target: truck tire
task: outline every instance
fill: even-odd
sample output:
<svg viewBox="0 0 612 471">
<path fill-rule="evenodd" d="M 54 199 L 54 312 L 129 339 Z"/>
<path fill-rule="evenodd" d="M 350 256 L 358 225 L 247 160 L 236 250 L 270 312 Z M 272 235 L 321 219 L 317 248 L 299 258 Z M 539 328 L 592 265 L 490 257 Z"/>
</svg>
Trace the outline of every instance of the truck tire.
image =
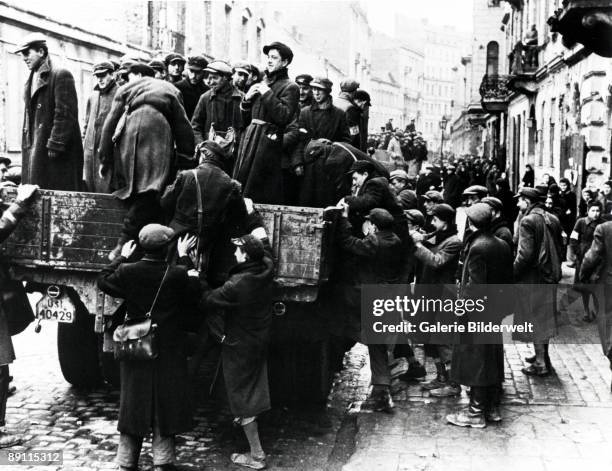
<svg viewBox="0 0 612 471">
<path fill-rule="evenodd" d="M 75 321 L 71 324 L 59 323 L 57 337 L 58 357 L 62 373 L 66 381 L 76 388 L 92 388 L 101 384 L 101 378 L 98 354 L 98 340 L 97 335 L 94 331 L 94 316 L 90 315 L 74 289 L 68 288 L 68 294 L 75 305 Z"/>
</svg>

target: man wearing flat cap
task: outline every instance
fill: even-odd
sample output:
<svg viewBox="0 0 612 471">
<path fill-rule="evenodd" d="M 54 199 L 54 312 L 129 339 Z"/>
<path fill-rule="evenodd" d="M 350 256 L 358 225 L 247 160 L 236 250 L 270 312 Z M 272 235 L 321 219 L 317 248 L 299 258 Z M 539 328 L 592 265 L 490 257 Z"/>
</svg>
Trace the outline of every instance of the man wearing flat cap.
<svg viewBox="0 0 612 471">
<path fill-rule="evenodd" d="M 73 76 L 68 70 L 54 67 L 50 59 L 45 35 L 34 33 L 24 37 L 22 44 L 13 52 L 20 53 L 30 72 L 24 91 L 25 111 L 22 138 L 22 178 L 24 183 L 36 184 L 45 189 L 76 191 L 81 189 L 83 176 L 83 149 L 78 118 L 78 100 Z"/>
<path fill-rule="evenodd" d="M 187 62 L 183 56 L 177 53 L 171 53 L 166 56 L 164 60 L 168 73 L 167 75 L 167 79 L 170 83 L 175 84 L 183 79 L 183 74 L 186 62 Z"/>
<path fill-rule="evenodd" d="M 292 154 L 292 167 L 298 166 L 302 168 L 303 177 L 297 203 L 299 206 L 324 207 L 329 198 L 333 196 L 333 187 L 323 184 L 327 178 L 324 159 L 312 159 L 303 152 L 308 141 L 321 138 L 328 139 L 333 142 L 344 142 L 349 143 L 350 139 L 347 126 L 345 113 L 333 105 L 331 97 L 332 83 L 329 79 L 322 77 L 317 77 L 310 83 L 313 93 L 314 103 L 300 110 L 297 124 L 300 135 L 300 139 Z"/>
<path fill-rule="evenodd" d="M 128 70 L 128 83 L 120 88 L 115 95 L 111 109 L 104 123 L 100 144 L 101 175 L 110 174 L 111 190 L 114 196 L 123 201 L 127 209 L 121 236 L 117 246 L 109 255 L 111 259 L 117 256 L 125 242 L 136 237 L 140 229 L 146 224 L 158 221 L 160 217 L 159 195 L 173 176 L 175 166 L 181 168 L 193 167 L 194 143 L 193 131 L 183 108 L 180 91 L 172 84 L 154 78 L 154 69 L 144 64 L 132 64 Z"/>
<path fill-rule="evenodd" d="M 503 204 L 498 198 L 487 196 L 480 201 L 486 204 L 491 208 L 491 233 L 496 237 L 506 242 L 513 252 L 514 245 L 512 229 L 509 223 L 504 219 L 503 214 L 504 209 Z"/>
<path fill-rule="evenodd" d="M 358 148 L 361 148 L 361 125 L 362 110 L 354 101 L 354 95 L 359 87 L 359 82 L 353 79 L 345 79 L 340 84 L 340 89 L 341 91 L 335 102 L 336 106 L 345 112 L 351 138 L 350 144 Z"/>
<path fill-rule="evenodd" d="M 301 74 L 295 77 L 295 81 L 299 87 L 300 93 L 299 98 L 300 108 L 303 108 L 312 104 L 313 102 L 313 97 L 311 85 L 313 78 L 310 74 Z"/>
<path fill-rule="evenodd" d="M 467 313 L 465 318 L 466 322 L 484 319 L 498 325 L 509 312 L 504 304 L 508 302 L 495 296 L 487 296 L 488 291 L 485 285 L 508 285 L 513 283 L 512 266 L 512 253 L 510 247 L 492 233 L 492 209 L 490 205 L 481 202 L 466 208 L 468 222 L 471 227 L 471 235 L 464 245 L 465 258 L 462 271 L 460 292 L 464 299 L 493 298 L 486 305 L 483 312 L 478 315 L 478 319 L 470 318 L 471 314 Z M 470 400 L 467 407 L 447 416 L 447 421 L 454 425 L 465 427 L 484 428 L 489 423 L 501 422 L 500 408 L 502 385 L 504 378 L 504 352 L 502 335 L 498 333 L 496 339 L 489 342 L 474 342 L 473 334 L 466 334 L 465 340 L 460 333 L 459 342 L 454 345 L 451 363 L 451 380 L 470 387 Z M 499 290 L 492 286 L 490 290 Z"/>
<path fill-rule="evenodd" d="M 237 150 L 245 125 L 240 107 L 244 94 L 234 86 L 231 80 L 232 69 L 225 61 L 212 61 L 205 69 L 212 87 L 200 97 L 191 120 L 197 146 L 209 139 L 216 140 L 226 148 L 230 157 L 223 168 L 230 174 L 231 173 Z"/>
<path fill-rule="evenodd" d="M 256 203 L 283 204 L 282 160 L 284 151 L 283 146 L 283 137 L 287 127 L 294 119 L 298 109 L 299 87 L 289 79 L 287 68 L 293 58 L 293 53 L 289 47 L 279 42 L 273 42 L 262 49 L 267 56 L 267 67 L 263 82 L 252 85 L 242 101 L 241 108 L 248 116 L 250 122 L 241 141 L 233 175 L 243 186 L 244 196 L 253 199 Z"/>
<path fill-rule="evenodd" d="M 174 84 L 181 92 L 186 113 L 189 120 L 191 119 L 199 99 L 209 88 L 203 81 L 206 74 L 206 68 L 209 62 L 202 56 L 193 56 L 188 58 L 187 65 L 186 77 Z"/>
<path fill-rule="evenodd" d="M 244 61 L 238 61 L 232 66 L 231 73 L 232 84 L 235 88 L 243 93 L 247 92 L 247 83 L 249 79 L 251 72 L 251 66 L 248 62 Z"/>
<path fill-rule="evenodd" d="M 161 80 L 166 80 L 167 76 L 167 71 L 165 63 L 163 61 L 155 59 L 156 60 L 151 60 L 147 65 L 152 68 L 155 72 L 155 74 L 154 78 Z"/>
<path fill-rule="evenodd" d="M 546 195 L 535 189 L 526 187 L 519 191 L 517 204 L 522 214 L 519 224 L 517 250 L 514 262 L 514 281 L 521 284 L 552 285 L 559 283 L 561 276 L 561 259 L 563 252 L 562 227 L 557 217 L 545 210 L 544 203 Z M 522 370 L 524 374 L 532 376 L 547 376 L 552 372 L 548 350 L 549 340 L 556 334 L 555 293 L 551 290 L 534 289 L 525 290 L 528 296 L 522 296 L 515 316 L 515 323 L 534 322 L 533 333 L 513 334 L 513 339 L 534 343 L 535 355 L 527 360 L 531 365 Z"/>
<path fill-rule="evenodd" d="M 456 168 L 453 164 L 446 166 L 446 174 L 444 177 L 444 194 L 445 202 L 450 205 L 455 209 L 461 205 L 462 199 L 462 194 L 467 185 L 466 181 L 456 173 Z"/>
<path fill-rule="evenodd" d="M 362 89 L 357 89 L 353 97 L 353 101 L 361 111 L 359 127 L 360 143 L 359 148 L 364 151 L 366 151 L 368 146 L 367 143 L 369 131 L 369 111 L 372 105 L 370 95 L 368 92 Z"/>
<path fill-rule="evenodd" d="M 109 184 L 110 174 L 102 178 L 99 173 L 100 160 L 99 147 L 104 122 L 110 110 L 115 93 L 119 88 L 114 79 L 114 66 L 109 62 L 102 62 L 94 66 L 93 73 L 97 82 L 92 93 L 88 99 L 86 107 L 83 144 L 84 150 L 84 179 L 86 191 L 96 193 L 108 193 L 110 189 Z"/>
</svg>

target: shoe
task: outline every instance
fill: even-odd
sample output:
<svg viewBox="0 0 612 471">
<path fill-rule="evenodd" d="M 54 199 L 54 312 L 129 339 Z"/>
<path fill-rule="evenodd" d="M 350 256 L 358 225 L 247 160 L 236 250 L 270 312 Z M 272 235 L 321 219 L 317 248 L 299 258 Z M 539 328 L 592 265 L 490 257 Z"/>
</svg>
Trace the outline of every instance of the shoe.
<svg viewBox="0 0 612 471">
<path fill-rule="evenodd" d="M 246 467 L 258 470 L 266 468 L 266 459 L 265 455 L 262 457 L 256 457 L 249 453 L 245 453 L 241 454 L 237 453 L 233 453 L 230 458 L 232 462 L 237 465 Z"/>
<path fill-rule="evenodd" d="M 7 432 L 0 432 L 0 449 L 2 448 L 6 448 L 14 446 L 19 445 L 22 441 L 21 437 L 18 436 Z"/>
<path fill-rule="evenodd" d="M 434 379 L 422 384 L 420 389 L 427 390 L 432 390 L 441 388 L 447 385 L 448 381 L 447 379 L 438 375 Z"/>
<path fill-rule="evenodd" d="M 399 379 L 408 382 L 415 380 L 425 377 L 427 373 L 425 368 L 420 362 L 410 363 L 408 370 L 403 375 L 399 376 Z"/>
<path fill-rule="evenodd" d="M 410 368 L 408 361 L 404 357 L 400 357 L 395 360 L 390 366 L 390 373 L 392 379 L 398 378 L 402 376 L 408 372 Z"/>
<path fill-rule="evenodd" d="M 461 387 L 462 386 L 450 383 L 448 383 L 442 387 L 436 389 L 430 390 L 430 395 L 434 397 L 450 397 L 459 396 L 461 393 Z"/>
<path fill-rule="evenodd" d="M 487 422 L 498 423 L 502 421 L 501 411 L 500 410 L 499 406 L 493 406 L 492 408 L 485 413 L 485 418 Z"/>
<path fill-rule="evenodd" d="M 545 357 L 545 364 L 546 368 L 550 371 L 554 371 L 554 369 L 552 366 L 550 358 L 547 354 Z M 531 364 L 535 363 L 536 359 L 535 355 L 532 356 L 524 358 L 524 361 Z"/>
<path fill-rule="evenodd" d="M 536 355 L 532 355 L 534 356 L 525 357 L 524 360 L 526 362 L 530 364 L 533 364 L 536 360 Z"/>
<path fill-rule="evenodd" d="M 373 410 L 377 412 L 385 412 L 390 413 L 394 407 L 394 404 L 390 394 L 389 390 L 384 390 L 372 396 L 373 402 Z"/>
<path fill-rule="evenodd" d="M 486 428 L 486 423 L 485 419 L 484 414 L 480 413 L 472 413 L 467 409 L 461 411 L 447 415 L 446 418 L 447 422 L 460 427 L 482 428 Z"/>
<path fill-rule="evenodd" d="M 550 370 L 545 366 L 541 366 L 534 364 L 533 364 L 528 367 L 522 368 L 522 373 L 528 376 L 532 376 L 543 377 L 550 375 Z"/>
</svg>

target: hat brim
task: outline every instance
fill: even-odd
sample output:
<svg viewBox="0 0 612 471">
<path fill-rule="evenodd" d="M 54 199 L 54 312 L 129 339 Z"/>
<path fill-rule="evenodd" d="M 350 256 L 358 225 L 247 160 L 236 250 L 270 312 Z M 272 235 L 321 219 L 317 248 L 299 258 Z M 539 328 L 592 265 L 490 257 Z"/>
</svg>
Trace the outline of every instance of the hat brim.
<svg viewBox="0 0 612 471">
<path fill-rule="evenodd" d="M 102 70 L 98 70 L 93 72 L 93 75 L 96 76 L 100 76 L 109 74 L 114 72 L 114 70 L 104 69 Z"/>
<path fill-rule="evenodd" d="M 30 44 L 26 45 L 23 45 L 19 46 L 11 51 L 14 54 L 18 54 L 23 52 L 29 49 L 30 45 Z"/>
<path fill-rule="evenodd" d="M 251 72 L 250 71 L 246 69 L 241 67 L 236 67 L 238 68 L 234 68 L 233 70 L 234 74 L 236 72 L 241 72 L 247 74 L 245 75 L 250 75 Z"/>
<path fill-rule="evenodd" d="M 185 65 L 186 63 L 186 61 L 181 59 L 176 58 L 168 62 L 168 65 L 171 65 L 175 63 L 179 63 Z"/>
</svg>

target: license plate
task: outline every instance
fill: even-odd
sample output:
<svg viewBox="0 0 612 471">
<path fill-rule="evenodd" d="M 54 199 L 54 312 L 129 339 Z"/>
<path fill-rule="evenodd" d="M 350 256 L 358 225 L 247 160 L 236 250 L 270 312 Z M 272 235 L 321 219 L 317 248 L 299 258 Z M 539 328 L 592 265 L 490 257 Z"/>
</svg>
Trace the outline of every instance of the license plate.
<svg viewBox="0 0 612 471">
<path fill-rule="evenodd" d="M 65 293 L 57 297 L 52 297 L 47 294 L 45 294 L 38 302 L 36 306 L 36 318 L 50 321 L 54 321 L 64 323 L 73 323 L 75 318 L 75 307 L 73 303 Z"/>
</svg>

